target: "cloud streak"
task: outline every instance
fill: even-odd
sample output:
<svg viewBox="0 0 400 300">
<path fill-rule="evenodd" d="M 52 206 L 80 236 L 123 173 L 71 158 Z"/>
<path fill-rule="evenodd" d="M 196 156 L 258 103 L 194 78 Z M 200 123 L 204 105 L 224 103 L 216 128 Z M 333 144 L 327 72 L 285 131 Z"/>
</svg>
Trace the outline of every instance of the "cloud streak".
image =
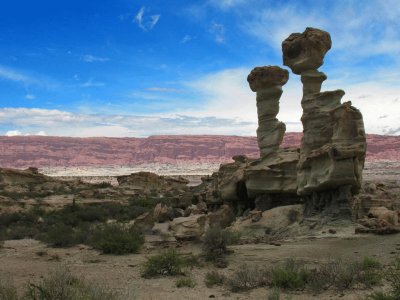
<svg viewBox="0 0 400 300">
<path fill-rule="evenodd" d="M 134 22 L 144 31 L 149 31 L 153 29 L 155 27 L 159 20 L 161 16 L 160 14 L 156 14 L 147 16 L 146 13 L 146 7 L 142 6 L 135 16 L 134 18 Z"/>
</svg>

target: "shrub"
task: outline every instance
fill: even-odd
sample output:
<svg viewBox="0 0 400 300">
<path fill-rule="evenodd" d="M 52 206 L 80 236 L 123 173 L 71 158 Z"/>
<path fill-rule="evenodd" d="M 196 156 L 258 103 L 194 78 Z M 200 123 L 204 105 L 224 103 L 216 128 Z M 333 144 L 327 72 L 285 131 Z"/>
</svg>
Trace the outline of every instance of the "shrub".
<svg viewBox="0 0 400 300">
<path fill-rule="evenodd" d="M 133 226 L 127 228 L 122 225 L 116 224 L 105 225 L 99 226 L 92 232 L 92 236 L 89 241 L 90 245 L 106 254 L 118 254 L 137 253 L 140 249 L 144 242 L 144 238 L 143 235 L 134 229 Z"/>
<path fill-rule="evenodd" d="M 268 279 L 269 275 L 267 271 L 259 268 L 258 266 L 245 264 L 235 271 L 235 272 L 227 281 L 228 286 L 231 291 L 236 292 L 248 290 L 259 287 L 264 286 L 268 283 Z"/>
<path fill-rule="evenodd" d="M 283 265 L 279 266 L 273 268 L 271 274 L 272 285 L 276 287 L 287 289 L 304 289 L 310 276 L 310 271 L 302 263 L 294 261 L 293 259 L 288 259 Z"/>
<path fill-rule="evenodd" d="M 7 278 L 3 276 L 0 275 L 0 299 L 3 300 L 17 300 L 17 291 L 15 287 L 11 281 Z"/>
<path fill-rule="evenodd" d="M 341 291 L 348 289 L 357 283 L 362 284 L 367 287 L 370 287 L 381 283 L 383 276 L 381 264 L 374 258 L 365 257 L 364 260 L 352 262 L 340 260 L 334 260 L 321 265 L 318 269 L 313 271 L 308 281 L 310 288 L 315 292 L 320 292 L 328 288 L 333 287 Z"/>
<path fill-rule="evenodd" d="M 182 278 L 177 280 L 176 283 L 176 287 L 180 288 L 183 287 L 187 287 L 192 288 L 196 286 L 196 282 L 191 278 L 189 278 L 185 277 L 187 278 Z"/>
<path fill-rule="evenodd" d="M 238 235 L 234 233 L 227 230 L 223 230 L 218 227 L 210 227 L 206 232 L 204 238 L 203 245 L 203 249 L 205 256 L 206 260 L 214 261 L 220 258 L 228 252 L 227 246 L 236 243 L 239 237 Z"/>
<path fill-rule="evenodd" d="M 178 253 L 174 250 L 169 250 L 163 253 L 149 257 L 145 263 L 144 262 L 142 273 L 142 277 L 148 278 L 160 276 L 170 276 L 179 275 L 183 274 L 183 268 L 187 265 L 185 259 Z"/>
<path fill-rule="evenodd" d="M 280 289 L 276 288 L 274 288 L 269 294 L 267 298 L 269 300 L 280 300 L 280 296 L 281 294 Z"/>
<path fill-rule="evenodd" d="M 213 271 L 207 272 L 205 278 L 205 283 L 208 288 L 210 288 L 214 286 L 215 285 L 222 286 L 225 280 L 225 276 L 221 274 L 214 270 Z"/>
<path fill-rule="evenodd" d="M 102 285 L 92 284 L 80 278 L 73 276 L 67 269 L 59 269 L 37 284 L 33 283 L 30 283 L 25 294 L 25 299 L 30 300 L 73 300 L 77 299 L 94 300 L 111 300 L 118 299 L 118 295 Z"/>
</svg>

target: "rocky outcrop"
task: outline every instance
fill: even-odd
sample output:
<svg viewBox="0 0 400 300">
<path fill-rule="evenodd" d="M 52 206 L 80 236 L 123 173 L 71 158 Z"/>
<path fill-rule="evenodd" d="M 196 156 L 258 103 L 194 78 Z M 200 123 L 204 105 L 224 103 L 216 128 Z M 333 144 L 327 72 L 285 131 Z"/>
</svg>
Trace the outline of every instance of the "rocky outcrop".
<svg viewBox="0 0 400 300">
<path fill-rule="evenodd" d="M 301 102 L 303 113 L 301 120 L 303 125 L 303 135 L 300 148 L 280 148 L 285 131 L 285 125 L 276 118 L 279 111 L 279 100 L 282 93 L 282 87 L 288 80 L 288 72 L 277 66 L 255 67 L 249 75 L 248 80 L 251 90 L 257 93 L 256 99 L 258 116 L 257 138 L 260 151 L 260 159 L 249 159 L 244 156 L 236 156 L 233 163 L 221 165 L 219 172 L 214 178 L 217 184 L 220 199 L 235 206 L 239 215 L 247 209 L 257 207 L 261 212 L 277 206 L 305 203 L 305 216 L 310 216 L 316 213 L 323 213 L 329 215 L 350 217 L 352 197 L 360 191 L 366 151 L 366 137 L 361 113 L 348 102 L 340 103 L 345 91 L 340 90 L 321 92 L 322 83 L 328 77 L 317 69 L 323 64 L 324 56 L 331 47 L 331 39 L 329 33 L 315 28 L 308 28 L 302 33 L 293 33 L 282 43 L 283 61 L 294 73 L 300 75 L 303 86 L 303 96 Z"/>
<path fill-rule="evenodd" d="M 178 240 L 188 240 L 197 239 L 204 234 L 207 216 L 203 214 L 199 215 L 192 215 L 188 217 L 184 217 L 176 218 L 170 222 L 170 228 L 173 233 L 174 237 Z"/>
<path fill-rule="evenodd" d="M 345 91 L 340 90 L 321 92 L 322 82 L 327 78 L 325 74 L 317 70 L 323 63 L 324 56 L 331 47 L 331 41 L 329 33 L 318 29 L 308 28 L 301 34 L 297 33 L 289 36 L 282 44 L 284 64 L 291 68 L 294 73 L 300 74 L 303 85 L 303 96 L 301 101 L 303 112 L 301 120 L 303 124 L 303 136 L 300 149 L 300 157 L 297 167 L 297 193 L 305 199 L 307 209 L 311 214 L 313 210 L 318 210 L 329 207 L 329 213 L 350 214 L 350 202 L 352 195 L 357 193 L 361 186 L 366 149 L 366 139 L 362 116 L 359 110 L 351 106 L 351 102 L 340 103 Z"/>
</svg>

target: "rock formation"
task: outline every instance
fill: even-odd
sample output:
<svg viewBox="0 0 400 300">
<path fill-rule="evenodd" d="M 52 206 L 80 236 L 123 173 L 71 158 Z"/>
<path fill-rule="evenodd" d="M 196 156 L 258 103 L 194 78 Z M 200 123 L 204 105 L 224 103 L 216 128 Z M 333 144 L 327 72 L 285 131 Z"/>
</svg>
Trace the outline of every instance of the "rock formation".
<svg viewBox="0 0 400 300">
<path fill-rule="evenodd" d="M 285 124 L 278 121 L 276 117 L 279 111 L 279 100 L 282 94 L 282 87 L 288 80 L 289 76 L 288 71 L 276 66 L 269 66 L 265 67 L 257 67 L 252 70 L 247 79 L 252 90 L 257 93 L 256 103 L 257 101 L 258 122 L 257 137 L 261 158 L 277 151 L 283 139 L 286 128 Z"/>
<path fill-rule="evenodd" d="M 294 73 L 300 74 L 303 85 L 303 95 L 301 103 L 303 110 L 303 114 L 301 120 L 303 124 L 303 136 L 300 149 L 300 157 L 297 167 L 297 192 L 305 200 L 306 210 L 331 209 L 338 213 L 350 213 L 350 200 L 353 194 L 357 193 L 361 186 L 362 172 L 364 165 L 366 149 L 366 140 L 362 116 L 359 110 L 351 106 L 351 102 L 341 103 L 341 99 L 345 93 L 341 90 L 321 92 L 322 82 L 327 79 L 325 74 L 317 70 L 323 63 L 324 56 L 331 47 L 331 41 L 329 33 L 318 29 L 308 28 L 302 34 L 296 33 L 291 35 L 282 43 L 283 61 Z"/>
<path fill-rule="evenodd" d="M 323 64 L 325 55 L 331 47 L 331 39 L 328 32 L 308 27 L 304 32 L 291 34 L 282 44 L 283 62 L 296 74 L 300 74 L 303 85 L 302 109 L 303 135 L 300 148 L 280 148 L 285 131 L 285 125 L 276 118 L 279 111 L 279 100 L 282 94 L 282 87 L 288 80 L 288 72 L 277 66 L 257 67 L 249 73 L 248 80 L 251 90 L 257 93 L 257 103 L 258 121 L 257 138 L 260 151 L 260 159 L 249 159 L 244 156 L 234 156 L 234 163 L 221 165 L 219 172 L 213 175 L 214 185 L 217 181 L 218 194 L 221 200 L 230 203 L 237 208 L 237 213 L 255 206 L 258 210 L 266 210 L 276 206 L 305 203 L 305 216 L 320 213 L 337 216 L 350 216 L 352 195 L 357 194 L 361 186 L 366 149 L 366 137 L 361 113 L 348 102 L 340 103 L 345 91 L 340 90 L 321 92 L 321 85 L 328 77 L 317 69 Z"/>
</svg>

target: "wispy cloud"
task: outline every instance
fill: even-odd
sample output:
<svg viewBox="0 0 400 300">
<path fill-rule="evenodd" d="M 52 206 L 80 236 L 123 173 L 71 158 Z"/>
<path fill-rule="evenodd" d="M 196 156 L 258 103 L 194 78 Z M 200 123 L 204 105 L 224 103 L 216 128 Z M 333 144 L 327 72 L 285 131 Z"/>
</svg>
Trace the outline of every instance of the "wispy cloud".
<svg viewBox="0 0 400 300">
<path fill-rule="evenodd" d="M 106 85 L 102 82 L 97 82 L 92 78 L 89 79 L 85 82 L 81 84 L 80 83 L 80 87 L 86 88 L 95 87 L 100 87 Z"/>
<path fill-rule="evenodd" d="M 185 35 L 180 42 L 181 44 L 185 44 L 189 42 L 193 39 L 193 37 L 189 35 Z"/>
<path fill-rule="evenodd" d="M 134 20 L 141 29 L 145 31 L 149 31 L 153 29 L 158 22 L 161 16 L 160 14 L 148 15 L 147 17 L 146 12 L 146 7 L 142 6 L 135 16 Z"/>
<path fill-rule="evenodd" d="M 49 135 L 68 136 L 79 136 L 83 137 L 94 136 L 112 136 L 116 137 L 131 136 L 144 136 L 164 134 L 203 134 L 208 133 L 212 130 L 213 134 L 238 134 L 238 129 L 246 128 L 253 125 L 248 122 L 240 121 L 233 119 L 213 117 L 197 117 L 181 115 L 174 115 L 161 117 L 153 116 L 117 115 L 87 114 L 78 114 L 57 110 L 34 109 L 20 108 L 2 108 L 0 111 L 0 123 L 2 126 L 13 127 L 15 128 L 6 132 L 0 132 L 0 134 L 5 134 L 24 135 L 30 132 L 43 132 Z"/>
<path fill-rule="evenodd" d="M 218 43 L 223 43 L 225 40 L 225 28 L 223 24 L 218 24 L 220 23 L 213 22 L 210 26 L 210 32 L 214 34 L 215 40 Z"/>
<path fill-rule="evenodd" d="M 4 66 L 0 65 L 0 80 L 5 80 L 10 81 L 21 84 L 25 86 L 38 86 L 51 89 L 56 87 L 59 85 L 55 81 L 44 76 L 36 74 L 29 74 L 32 72 L 27 72 Z"/>
<path fill-rule="evenodd" d="M 98 57 L 93 55 L 87 54 L 88 55 L 83 55 L 82 58 L 83 61 L 91 63 L 94 62 L 105 62 L 110 60 L 109 58 L 105 57 Z"/>
<path fill-rule="evenodd" d="M 170 93 L 180 93 L 185 92 L 181 89 L 172 88 L 160 87 L 151 87 L 144 90 L 153 92 Z"/>
<path fill-rule="evenodd" d="M 226 9 L 230 8 L 250 2 L 249 0 L 209 0 L 208 3 L 210 5 L 215 6 L 222 9 Z"/>
<path fill-rule="evenodd" d="M 35 95 L 31 94 L 26 94 L 25 97 L 25 99 L 29 100 L 33 100 L 37 97 Z"/>
</svg>

